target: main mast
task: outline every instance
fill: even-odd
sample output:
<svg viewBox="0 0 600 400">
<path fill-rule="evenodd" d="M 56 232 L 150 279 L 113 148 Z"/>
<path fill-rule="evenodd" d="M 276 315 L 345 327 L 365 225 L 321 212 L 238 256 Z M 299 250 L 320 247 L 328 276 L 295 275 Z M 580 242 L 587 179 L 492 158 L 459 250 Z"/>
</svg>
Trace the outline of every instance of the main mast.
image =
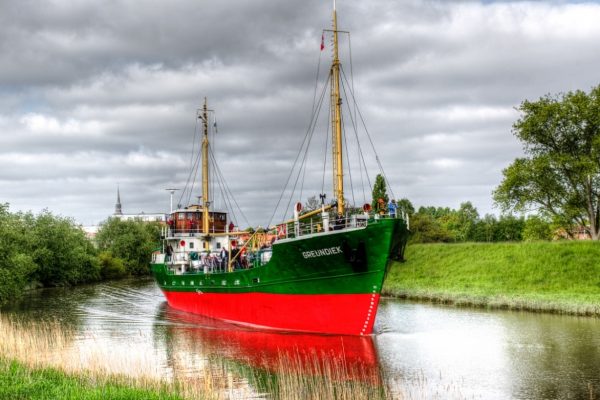
<svg viewBox="0 0 600 400">
<path fill-rule="evenodd" d="M 203 128 L 202 155 L 202 190 L 203 222 L 202 224 L 205 237 L 209 234 L 209 168 L 208 149 L 209 145 L 208 134 L 208 116 L 207 101 L 205 97 L 202 113 Z"/>
<path fill-rule="evenodd" d="M 343 165 L 342 142 L 342 122 L 340 88 L 340 64 L 338 54 L 338 36 L 337 25 L 336 4 L 334 0 L 333 7 L 333 60 L 331 68 L 331 105 L 332 137 L 334 194 L 337 201 L 337 208 L 338 214 L 344 214 L 345 210 L 343 180 Z"/>
</svg>

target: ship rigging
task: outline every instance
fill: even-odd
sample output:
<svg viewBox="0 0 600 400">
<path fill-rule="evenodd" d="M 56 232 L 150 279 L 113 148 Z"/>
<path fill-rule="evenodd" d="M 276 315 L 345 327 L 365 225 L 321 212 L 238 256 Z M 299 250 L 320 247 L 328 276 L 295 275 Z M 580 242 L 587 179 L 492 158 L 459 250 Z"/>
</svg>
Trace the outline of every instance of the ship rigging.
<svg viewBox="0 0 600 400">
<path fill-rule="evenodd" d="M 350 179 L 352 172 L 347 155 L 349 142 L 344 130 L 341 90 L 350 95 L 355 107 L 348 115 L 354 126 L 361 178 L 366 174 L 366 165 L 356 130 L 357 115 L 364 122 L 342 68 L 338 50 L 337 14 L 334 1 L 332 28 L 333 56 L 327 81 L 314 107 L 310 124 L 271 219 L 264 229 L 239 231 L 228 213 L 212 209 L 211 176 L 216 176 L 228 209 L 234 204 L 241 210 L 224 180 L 210 146 L 209 133 L 211 125 L 216 129 L 206 99 L 198 115 L 202 128 L 200 150 L 193 162 L 193 170 L 181 198 L 186 194 L 190 200 L 195 176 L 200 168 L 202 180 L 202 193 L 197 204 L 174 210 L 163 233 L 164 247 L 153 254 L 152 271 L 170 306 L 182 310 L 247 326 L 277 330 L 362 335 L 371 334 L 383 281 L 391 260 L 402 255 L 408 236 L 407 219 L 394 214 L 374 213 L 367 201 L 362 208 L 348 207 L 344 189 L 344 170 L 346 165 Z M 292 218 L 284 220 L 293 198 L 301 199 L 307 170 L 309 149 L 328 85 L 330 92 L 330 110 L 332 182 L 333 201 L 326 205 L 323 175 L 319 206 L 307 212 L 298 200 L 294 206 Z M 286 192 L 290 195 L 281 223 L 271 224 Z M 365 128 L 373 150 L 373 142 Z M 383 173 L 378 157 L 377 163 Z"/>
</svg>

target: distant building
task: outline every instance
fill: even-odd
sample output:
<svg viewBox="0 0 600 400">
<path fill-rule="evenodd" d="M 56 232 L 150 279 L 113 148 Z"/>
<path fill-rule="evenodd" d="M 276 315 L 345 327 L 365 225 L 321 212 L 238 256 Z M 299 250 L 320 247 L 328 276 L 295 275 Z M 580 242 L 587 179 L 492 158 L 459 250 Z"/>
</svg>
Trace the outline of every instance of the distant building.
<svg viewBox="0 0 600 400">
<path fill-rule="evenodd" d="M 167 218 L 166 214 L 162 213 L 145 213 L 143 211 L 137 214 L 129 214 L 113 215 L 113 217 L 126 221 L 129 220 L 137 220 L 145 222 L 166 222 Z"/>
<path fill-rule="evenodd" d="M 115 211 L 113 215 L 116 216 L 124 215 L 122 213 L 122 207 L 120 197 L 120 189 L 118 186 L 117 191 L 117 202 L 115 205 Z"/>
<path fill-rule="evenodd" d="M 82 226 L 83 231 L 84 231 L 87 238 L 92 240 L 95 239 L 96 236 L 98 232 L 99 227 L 97 225 L 93 225 L 91 226 Z"/>
<path fill-rule="evenodd" d="M 129 220 L 136 220 L 146 222 L 161 222 L 166 223 L 167 219 L 167 215 L 164 213 L 149 213 L 143 212 L 131 214 L 127 214 L 122 212 L 122 206 L 120 196 L 120 190 L 118 186 L 117 193 L 117 201 L 115 205 L 115 211 L 111 217 L 126 221 Z"/>
<path fill-rule="evenodd" d="M 581 240 L 590 240 L 591 238 L 587 227 L 580 225 L 574 227 L 568 232 L 563 228 L 557 229 L 554 233 L 554 239 L 558 239 Z"/>
</svg>

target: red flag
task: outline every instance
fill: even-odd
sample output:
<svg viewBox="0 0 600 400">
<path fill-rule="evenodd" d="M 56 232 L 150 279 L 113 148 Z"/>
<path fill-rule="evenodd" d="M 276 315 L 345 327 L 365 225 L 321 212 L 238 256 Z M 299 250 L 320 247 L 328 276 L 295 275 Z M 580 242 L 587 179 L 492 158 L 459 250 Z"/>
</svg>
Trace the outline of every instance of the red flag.
<svg viewBox="0 0 600 400">
<path fill-rule="evenodd" d="M 320 50 L 323 51 L 325 47 L 324 40 L 324 32 L 322 35 L 322 39 L 320 47 Z"/>
</svg>

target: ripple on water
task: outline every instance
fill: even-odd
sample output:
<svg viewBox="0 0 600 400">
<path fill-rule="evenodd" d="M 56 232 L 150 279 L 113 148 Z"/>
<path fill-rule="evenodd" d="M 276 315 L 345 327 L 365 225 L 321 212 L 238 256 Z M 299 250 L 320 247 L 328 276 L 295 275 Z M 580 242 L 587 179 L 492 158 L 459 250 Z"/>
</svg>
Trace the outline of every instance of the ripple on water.
<svg viewBox="0 0 600 400">
<path fill-rule="evenodd" d="M 351 339 L 319 339 L 319 336 L 266 334 L 188 314 L 168 307 L 160 290 L 151 280 L 129 280 L 68 289 L 54 289 L 32 292 L 21 302 L 2 311 L 26 320 L 57 320 L 78 332 L 82 343 L 98 345 L 117 351 L 144 354 L 167 375 L 192 374 L 206 368 L 212 356 L 240 363 L 240 354 L 249 359 L 275 344 L 283 347 L 312 345 L 318 348 L 352 348 L 359 357 L 381 370 L 395 393 L 436 395 L 460 392 L 463 398 L 589 398 L 589 384 L 600 391 L 600 319 L 514 312 L 456 308 L 391 299 L 382 299 L 375 326 L 375 335 L 366 341 Z"/>
</svg>

